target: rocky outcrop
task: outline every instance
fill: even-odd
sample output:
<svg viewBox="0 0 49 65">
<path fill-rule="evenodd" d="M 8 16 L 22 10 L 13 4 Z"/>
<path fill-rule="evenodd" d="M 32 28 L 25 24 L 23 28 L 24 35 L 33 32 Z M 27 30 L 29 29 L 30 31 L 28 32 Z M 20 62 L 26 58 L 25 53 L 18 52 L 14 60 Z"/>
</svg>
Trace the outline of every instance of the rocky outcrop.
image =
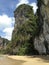
<svg viewBox="0 0 49 65">
<path fill-rule="evenodd" d="M 39 36 L 35 38 L 34 42 L 34 46 L 39 52 L 39 54 L 49 54 L 49 0 L 37 0 L 38 2 L 38 8 L 37 12 L 38 18 L 39 32 Z"/>
<path fill-rule="evenodd" d="M 9 41 L 8 40 L 1 37 L 0 38 L 0 50 L 5 49 L 6 49 L 6 47 Z"/>
<path fill-rule="evenodd" d="M 49 54 L 49 0 L 37 0 L 38 6 L 37 14 L 38 16 L 38 22 L 37 23 L 39 27 L 37 28 L 39 28 L 38 31 L 38 35 L 35 36 L 35 39 L 31 39 L 34 40 L 33 46 L 34 44 L 34 50 L 36 50 L 40 53 L 38 54 Z M 21 40 L 19 42 L 18 40 L 19 45 L 17 45 L 16 40 L 16 38 L 17 32 L 21 25 L 25 23 L 25 22 L 29 20 L 29 17 L 25 15 L 27 14 L 27 15 L 31 13 L 32 11 L 32 6 L 31 8 L 28 4 L 28 6 L 24 4 L 22 5 L 21 5 L 14 11 L 15 23 L 13 32 L 12 37 L 12 42 L 14 47 L 12 48 L 16 48 L 14 50 L 18 51 L 18 48 L 21 42 L 22 41 L 20 37 L 19 39 Z M 30 40 L 29 40 L 29 41 L 33 42 Z M 31 51 L 33 49 L 32 47 Z M 33 47 L 32 44 L 31 46 Z M 31 16 L 30 17 L 31 19 Z M 19 35 L 19 34 L 18 33 L 18 35 Z M 21 35 L 20 34 L 20 36 L 21 36 Z M 23 37 L 23 36 L 22 35 L 22 37 Z M 33 50 L 33 52 L 34 52 L 34 51 Z M 36 52 L 35 53 L 36 55 Z"/>
<path fill-rule="evenodd" d="M 20 5 L 18 8 L 16 8 L 16 10 L 14 11 L 14 17 L 15 17 L 15 25 L 14 26 L 13 34 L 12 34 L 12 43 L 16 43 L 15 39 L 16 39 L 17 32 L 20 28 L 25 22 L 29 21 L 29 17 L 30 17 L 30 15 L 34 12 L 32 11 L 32 7 L 28 5 L 25 4 Z M 31 14 L 30 13 L 31 13 Z M 21 39 L 20 40 L 21 40 Z M 21 42 L 21 41 L 20 42 Z"/>
<path fill-rule="evenodd" d="M 15 23 L 14 28 L 12 36 L 12 46 L 11 46 L 13 50 L 13 53 L 18 54 L 23 54 L 21 55 L 25 54 L 29 54 L 27 55 L 32 54 L 36 53 L 34 51 L 33 40 L 36 33 L 35 31 L 36 31 L 37 26 L 36 21 L 36 17 L 33 12 L 32 6 L 25 4 L 20 5 L 17 9 L 16 7 L 16 10 L 14 11 Z M 38 53 L 37 51 L 36 55 Z"/>
</svg>

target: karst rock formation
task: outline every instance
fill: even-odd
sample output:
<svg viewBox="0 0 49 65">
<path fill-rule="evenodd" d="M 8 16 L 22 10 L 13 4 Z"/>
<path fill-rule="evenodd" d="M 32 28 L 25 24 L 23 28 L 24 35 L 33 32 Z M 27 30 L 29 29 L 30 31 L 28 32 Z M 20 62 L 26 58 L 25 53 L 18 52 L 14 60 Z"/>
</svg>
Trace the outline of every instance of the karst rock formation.
<svg viewBox="0 0 49 65">
<path fill-rule="evenodd" d="M 38 18 L 39 24 L 38 22 L 39 26 L 39 36 L 35 38 L 34 43 L 35 48 L 39 51 L 39 54 L 49 54 L 49 0 L 37 0 L 38 4 L 38 8 L 37 12 Z"/>
<path fill-rule="evenodd" d="M 34 47 L 39 52 L 39 54 L 49 54 L 49 0 L 37 0 L 37 6 L 38 6 L 38 9 L 37 9 L 37 15 L 38 15 L 38 26 L 39 26 L 38 35 L 35 37 L 33 45 L 34 44 Z M 15 25 L 14 25 L 14 31 L 13 31 L 12 38 L 14 40 L 16 37 L 15 36 L 20 25 L 22 24 L 29 19 L 27 17 L 25 17 L 25 15 L 29 11 L 30 8 L 29 8 L 29 6 L 24 5 L 25 7 L 23 8 L 23 7 L 20 8 L 20 7 L 15 10 L 14 15 L 15 16 Z M 17 43 L 15 41 L 11 43 Z M 17 48 L 20 46 L 16 47 Z M 27 8 L 28 8 L 28 9 Z M 21 10 L 20 10 L 21 9 Z"/>
</svg>

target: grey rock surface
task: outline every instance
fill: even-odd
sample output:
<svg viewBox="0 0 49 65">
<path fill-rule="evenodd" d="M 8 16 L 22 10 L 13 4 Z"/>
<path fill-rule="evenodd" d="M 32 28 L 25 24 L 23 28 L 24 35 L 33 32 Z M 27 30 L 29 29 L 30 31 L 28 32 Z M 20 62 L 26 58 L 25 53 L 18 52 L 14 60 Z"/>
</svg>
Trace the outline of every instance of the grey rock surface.
<svg viewBox="0 0 49 65">
<path fill-rule="evenodd" d="M 35 50 L 36 48 L 39 52 L 39 54 L 44 54 L 42 53 L 47 54 L 49 54 L 49 0 L 37 0 L 38 2 L 38 11 L 37 9 L 38 13 L 37 11 L 39 18 L 39 26 L 41 29 L 40 30 L 39 37 L 36 37 L 34 41 Z"/>
</svg>

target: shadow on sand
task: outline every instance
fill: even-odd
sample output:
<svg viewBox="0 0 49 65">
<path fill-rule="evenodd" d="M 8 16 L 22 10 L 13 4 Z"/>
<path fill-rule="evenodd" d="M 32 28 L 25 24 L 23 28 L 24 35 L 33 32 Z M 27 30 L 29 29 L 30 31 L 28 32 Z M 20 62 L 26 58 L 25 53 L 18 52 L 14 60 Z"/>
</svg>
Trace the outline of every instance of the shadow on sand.
<svg viewBox="0 0 49 65">
<path fill-rule="evenodd" d="M 42 60 L 43 61 L 41 62 L 48 63 L 49 63 L 49 55 L 45 56 L 46 55 L 35 55 L 33 56 L 28 56 L 28 58 L 33 58 L 33 59 L 37 58 L 42 59 L 40 60 L 36 60 L 38 61 L 41 61 Z"/>
</svg>

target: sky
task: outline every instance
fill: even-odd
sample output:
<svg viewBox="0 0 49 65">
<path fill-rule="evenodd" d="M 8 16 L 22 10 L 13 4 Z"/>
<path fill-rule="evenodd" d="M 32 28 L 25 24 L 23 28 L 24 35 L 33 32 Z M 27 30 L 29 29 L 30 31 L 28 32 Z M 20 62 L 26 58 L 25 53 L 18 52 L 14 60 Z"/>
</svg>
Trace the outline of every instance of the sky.
<svg viewBox="0 0 49 65">
<path fill-rule="evenodd" d="M 9 40 L 11 40 L 12 36 L 12 34 L 14 27 L 15 20 L 14 17 L 14 11 L 19 5 L 24 4 L 30 4 L 28 5 L 33 6 L 34 13 L 36 13 L 37 7 L 38 9 L 37 5 L 37 1 L 35 0 L 0 0 L 0 36 Z"/>
</svg>

